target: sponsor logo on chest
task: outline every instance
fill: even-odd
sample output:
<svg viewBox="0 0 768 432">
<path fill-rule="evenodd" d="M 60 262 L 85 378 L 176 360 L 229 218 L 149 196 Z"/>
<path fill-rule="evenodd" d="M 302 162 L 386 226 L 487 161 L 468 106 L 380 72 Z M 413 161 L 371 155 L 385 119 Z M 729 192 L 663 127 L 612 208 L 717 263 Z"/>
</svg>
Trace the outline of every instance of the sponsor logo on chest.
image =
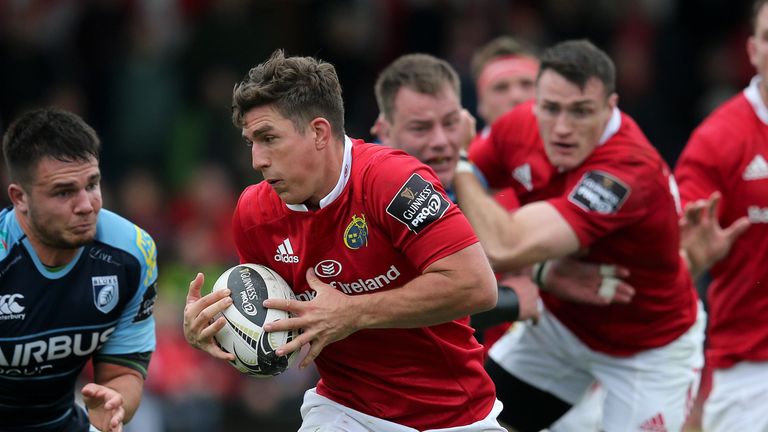
<svg viewBox="0 0 768 432">
<path fill-rule="evenodd" d="M 274 259 L 276 262 L 280 262 L 288 264 L 295 264 L 300 262 L 299 257 L 295 255 L 293 247 L 291 243 L 290 238 L 285 238 L 277 247 Z"/>
<path fill-rule="evenodd" d="M 768 178 L 768 163 L 762 155 L 758 154 L 752 160 L 746 168 L 743 174 L 743 179 L 746 181 L 759 180 Z"/>
<path fill-rule="evenodd" d="M 73 356 L 84 357 L 89 356 L 106 342 L 114 331 L 116 327 L 112 327 L 105 330 L 57 335 L 21 343 L 10 344 L 4 343 L 0 344 L 0 376 L 33 376 L 42 375 L 54 368 L 52 362 Z"/>
</svg>

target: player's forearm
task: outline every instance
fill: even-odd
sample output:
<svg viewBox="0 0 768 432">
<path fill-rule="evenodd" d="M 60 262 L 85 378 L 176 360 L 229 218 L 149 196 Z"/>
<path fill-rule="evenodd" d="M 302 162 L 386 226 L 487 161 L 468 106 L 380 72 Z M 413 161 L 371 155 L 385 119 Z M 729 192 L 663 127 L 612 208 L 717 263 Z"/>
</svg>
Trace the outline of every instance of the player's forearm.
<svg viewBox="0 0 768 432">
<path fill-rule="evenodd" d="M 143 388 L 144 380 L 135 374 L 127 373 L 128 374 L 119 375 L 104 382 L 98 383 L 117 391 L 122 396 L 125 413 L 124 423 L 128 423 L 132 418 L 139 406 L 141 399 Z"/>
<path fill-rule="evenodd" d="M 515 243 L 512 232 L 514 228 L 509 213 L 504 209 L 489 195 L 485 191 L 480 183 L 474 175 L 470 173 L 457 172 L 454 181 L 454 189 L 458 199 L 460 208 L 469 221 L 481 242 L 483 248 L 494 269 L 498 271 L 505 271 L 513 270 L 523 267 L 523 265 L 517 266 L 515 260 L 522 252 L 519 248 L 519 243 Z M 498 267 L 503 266 L 503 270 Z"/>
<path fill-rule="evenodd" d="M 497 293 L 495 279 L 479 245 L 475 244 L 458 253 L 451 259 L 462 263 L 455 267 L 435 265 L 431 266 L 421 275 L 399 288 L 364 296 L 353 297 L 354 306 L 359 312 L 359 324 L 361 328 L 412 328 L 436 325 L 492 308 L 496 303 Z"/>
</svg>

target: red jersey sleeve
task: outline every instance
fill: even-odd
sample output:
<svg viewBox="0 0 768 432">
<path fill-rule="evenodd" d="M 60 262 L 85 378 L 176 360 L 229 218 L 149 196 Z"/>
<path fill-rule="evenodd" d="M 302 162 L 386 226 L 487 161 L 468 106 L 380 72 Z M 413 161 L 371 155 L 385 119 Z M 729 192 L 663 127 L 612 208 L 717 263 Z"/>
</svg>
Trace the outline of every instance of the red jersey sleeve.
<svg viewBox="0 0 768 432">
<path fill-rule="evenodd" d="M 597 240 L 622 228 L 633 224 L 645 216 L 649 206 L 647 196 L 648 186 L 643 183 L 643 178 L 631 163 L 626 165 L 614 161 L 610 164 L 596 160 L 587 162 L 570 176 L 564 195 L 548 200 L 566 220 L 576 233 L 582 248 L 587 248 Z"/>
<path fill-rule="evenodd" d="M 702 198 L 707 198 L 716 190 L 723 190 L 723 185 L 727 183 L 725 179 L 726 172 L 722 169 L 730 164 L 726 163 L 730 156 L 721 151 L 724 147 L 708 132 L 699 128 L 694 132 L 679 158 L 675 168 L 675 178 L 679 188 L 681 203 L 684 208 L 687 203 Z"/>
<path fill-rule="evenodd" d="M 448 199 L 444 190 L 433 171 L 416 159 L 402 152 L 394 152 L 380 157 L 370 165 L 364 179 L 365 197 L 367 211 L 374 215 L 374 219 L 389 236 L 395 248 L 400 249 L 420 272 L 437 260 L 457 252 L 478 241 L 470 225 L 457 206 Z"/>
</svg>

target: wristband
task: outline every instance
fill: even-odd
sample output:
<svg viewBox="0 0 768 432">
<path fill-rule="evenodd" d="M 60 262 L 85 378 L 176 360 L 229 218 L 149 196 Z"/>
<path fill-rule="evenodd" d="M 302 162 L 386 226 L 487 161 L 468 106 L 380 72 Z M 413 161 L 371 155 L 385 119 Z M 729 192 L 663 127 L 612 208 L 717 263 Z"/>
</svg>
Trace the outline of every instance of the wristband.
<svg viewBox="0 0 768 432">
<path fill-rule="evenodd" d="M 550 266 L 549 262 L 547 260 L 534 264 L 532 271 L 532 279 L 541 290 L 548 291 L 544 283 L 544 277 Z"/>
<path fill-rule="evenodd" d="M 474 173 L 473 164 L 469 161 L 467 151 L 463 149 L 459 151 L 459 159 L 457 163 L 456 170 L 454 170 L 458 173 L 464 172 L 467 173 Z"/>
<path fill-rule="evenodd" d="M 517 293 L 510 286 L 498 285 L 498 297 L 497 304 L 493 309 L 476 314 L 471 316 L 471 324 L 477 331 L 482 331 L 488 328 L 502 323 L 515 321 L 518 319 L 520 311 L 519 300 Z"/>
</svg>

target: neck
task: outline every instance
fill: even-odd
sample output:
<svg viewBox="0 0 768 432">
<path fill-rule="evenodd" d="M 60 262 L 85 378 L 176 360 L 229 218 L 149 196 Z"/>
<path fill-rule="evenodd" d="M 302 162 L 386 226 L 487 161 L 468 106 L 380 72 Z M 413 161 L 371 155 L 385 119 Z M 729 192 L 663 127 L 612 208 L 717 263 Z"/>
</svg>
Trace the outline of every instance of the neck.
<svg viewBox="0 0 768 432">
<path fill-rule="evenodd" d="M 48 245 L 41 241 L 35 230 L 31 227 L 26 217 L 16 212 L 18 222 L 22 230 L 25 234 L 31 246 L 41 263 L 47 267 L 56 267 L 63 266 L 71 262 L 77 254 L 80 248 L 64 249 Z"/>
<path fill-rule="evenodd" d="M 761 98 L 764 105 L 768 106 L 768 81 L 764 78 L 762 78 L 758 84 L 759 93 Z"/>
<path fill-rule="evenodd" d="M 304 203 L 307 208 L 311 210 L 316 210 L 320 208 L 320 201 L 331 193 L 336 186 L 341 176 L 344 156 L 344 141 L 339 142 L 335 141 L 328 147 L 327 157 L 324 164 L 317 171 L 321 173 L 319 178 L 321 187 L 319 188 L 316 196 L 311 197 L 308 201 Z"/>
</svg>

